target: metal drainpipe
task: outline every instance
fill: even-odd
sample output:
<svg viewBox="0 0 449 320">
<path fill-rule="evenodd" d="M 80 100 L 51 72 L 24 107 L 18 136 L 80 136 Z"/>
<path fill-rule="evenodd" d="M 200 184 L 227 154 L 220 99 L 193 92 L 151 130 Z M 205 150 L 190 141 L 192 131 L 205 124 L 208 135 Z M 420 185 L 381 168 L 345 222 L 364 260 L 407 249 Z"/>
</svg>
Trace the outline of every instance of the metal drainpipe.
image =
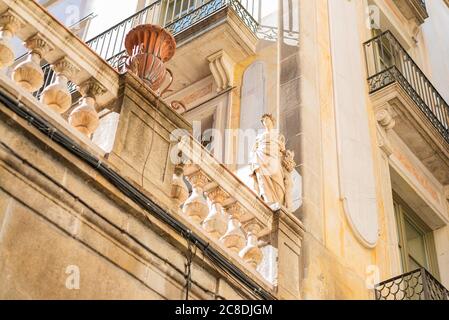
<svg viewBox="0 0 449 320">
<path fill-rule="evenodd" d="M 283 0 L 278 0 L 278 24 L 277 39 L 278 37 L 277 46 L 277 100 L 276 117 L 277 121 L 276 126 L 280 131 L 280 115 L 281 101 L 280 97 L 281 89 L 281 74 L 282 52 L 282 48 L 284 40 L 284 30 L 283 7 Z"/>
</svg>

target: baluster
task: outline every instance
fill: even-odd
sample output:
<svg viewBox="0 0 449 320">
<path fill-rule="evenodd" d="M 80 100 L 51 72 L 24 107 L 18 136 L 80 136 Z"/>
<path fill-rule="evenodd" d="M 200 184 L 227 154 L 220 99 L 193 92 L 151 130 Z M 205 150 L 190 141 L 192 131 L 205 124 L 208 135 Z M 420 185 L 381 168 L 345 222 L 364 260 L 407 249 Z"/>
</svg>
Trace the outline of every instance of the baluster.
<svg viewBox="0 0 449 320">
<path fill-rule="evenodd" d="M 205 219 L 208 214 L 209 208 L 203 193 L 204 193 L 203 189 L 208 181 L 207 177 L 200 171 L 198 171 L 186 177 L 188 181 L 192 186 L 192 193 L 185 202 L 182 209 L 183 213 L 189 217 L 195 222 L 200 223 Z"/>
<path fill-rule="evenodd" d="M 184 203 L 187 199 L 189 195 L 188 189 L 186 184 L 183 178 L 184 176 L 184 165 L 185 164 L 181 163 L 176 165 L 175 166 L 173 178 L 171 184 L 171 197 L 178 200 L 182 203 Z"/>
<path fill-rule="evenodd" d="M 25 41 L 25 45 L 30 51 L 26 60 L 18 65 L 17 65 L 12 74 L 13 80 L 21 87 L 27 91 L 32 93 L 41 88 L 44 82 L 44 73 L 40 65 L 41 61 L 48 52 L 52 50 L 48 43 L 38 34 L 36 34 Z"/>
<path fill-rule="evenodd" d="M 82 96 L 81 102 L 79 106 L 74 109 L 71 113 L 69 117 L 69 122 L 75 129 L 89 137 L 90 137 L 97 128 L 99 124 L 99 118 L 98 114 L 96 110 L 96 99 L 107 91 L 96 79 L 91 78 L 80 85 L 78 88 Z"/>
<path fill-rule="evenodd" d="M 69 109 L 72 105 L 72 96 L 68 88 L 68 80 L 75 74 L 80 70 L 65 57 L 52 64 L 52 68 L 56 74 L 56 81 L 52 84 L 45 88 L 41 96 L 41 102 L 43 103 L 53 110 L 59 113 L 63 113 Z"/>
<path fill-rule="evenodd" d="M 254 220 L 249 221 L 244 227 L 244 228 L 247 233 L 247 242 L 245 247 L 241 250 L 239 254 L 241 258 L 253 268 L 256 269 L 262 260 L 263 256 L 262 252 L 258 244 L 258 235 L 261 229 L 260 225 Z"/>
<path fill-rule="evenodd" d="M 211 203 L 211 210 L 206 218 L 203 223 L 203 229 L 207 232 L 213 237 L 218 239 L 225 234 L 227 227 L 228 219 L 227 215 L 224 211 L 222 205 L 225 200 L 230 197 L 219 187 L 217 187 L 208 192 L 207 191 L 207 196 Z"/>
<path fill-rule="evenodd" d="M 11 66 L 15 59 L 15 54 L 10 42 L 10 41 L 15 35 L 17 31 L 21 28 L 22 24 L 20 20 L 9 10 L 8 10 L 1 14 L 0 19 L 0 69 Z"/>
<path fill-rule="evenodd" d="M 226 212 L 229 216 L 228 224 L 226 232 L 220 240 L 224 245 L 227 248 L 236 253 L 239 253 L 245 246 L 246 242 L 246 238 L 244 233 L 241 227 L 240 219 L 243 214 L 243 210 L 241 206 L 237 203 L 233 203 L 233 204 L 225 208 Z"/>
</svg>

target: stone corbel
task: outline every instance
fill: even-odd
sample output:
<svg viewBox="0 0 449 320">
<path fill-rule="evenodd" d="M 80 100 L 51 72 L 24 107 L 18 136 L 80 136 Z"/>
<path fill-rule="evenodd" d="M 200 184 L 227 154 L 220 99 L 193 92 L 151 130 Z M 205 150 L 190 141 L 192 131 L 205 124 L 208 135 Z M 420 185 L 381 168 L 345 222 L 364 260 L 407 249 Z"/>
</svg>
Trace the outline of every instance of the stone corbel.
<svg viewBox="0 0 449 320">
<path fill-rule="evenodd" d="M 378 109 L 375 115 L 377 122 L 377 127 L 376 125 L 377 130 L 378 146 L 383 150 L 388 157 L 392 156 L 393 151 L 388 136 L 389 131 L 393 129 L 395 125 L 395 121 L 392 114 L 391 106 L 388 105 Z"/>
<path fill-rule="evenodd" d="M 217 92 L 220 92 L 232 86 L 233 82 L 233 75 L 234 61 L 228 56 L 224 50 L 220 50 L 207 58 L 209 62 L 209 66 L 217 86 Z"/>
</svg>

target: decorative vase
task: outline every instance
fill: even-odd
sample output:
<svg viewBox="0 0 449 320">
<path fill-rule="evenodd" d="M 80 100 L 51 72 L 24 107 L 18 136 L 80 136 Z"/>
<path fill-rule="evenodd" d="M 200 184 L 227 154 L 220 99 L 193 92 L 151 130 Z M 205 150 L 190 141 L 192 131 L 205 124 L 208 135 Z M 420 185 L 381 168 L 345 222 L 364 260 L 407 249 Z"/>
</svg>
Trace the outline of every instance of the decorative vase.
<svg viewBox="0 0 449 320">
<path fill-rule="evenodd" d="M 25 61 L 19 64 L 14 70 L 12 74 L 12 77 L 17 84 L 24 89 L 29 92 L 34 92 L 41 88 L 44 83 L 44 74 L 41 68 L 40 63 L 41 58 L 38 54 L 34 53 L 30 53 Z"/>
<path fill-rule="evenodd" d="M 228 224 L 226 232 L 220 239 L 224 246 L 234 252 L 238 253 L 245 247 L 246 241 L 245 235 L 242 229 L 238 220 L 232 217 L 229 217 Z"/>
<path fill-rule="evenodd" d="M 203 195 L 203 191 L 201 187 L 193 187 L 192 193 L 185 202 L 182 209 L 183 213 L 185 214 L 197 223 L 201 223 L 205 218 L 208 215 L 209 209 L 207 202 Z"/>
<path fill-rule="evenodd" d="M 120 66 L 123 59 L 125 70 L 132 72 L 148 83 L 151 89 L 158 91 L 169 76 L 170 80 L 168 86 L 161 92 L 163 93 L 167 91 L 173 81 L 173 77 L 170 71 L 166 68 L 165 63 L 173 57 L 176 49 L 176 42 L 173 36 L 166 30 L 160 26 L 149 24 L 144 24 L 133 28 L 127 35 L 125 39 L 125 46 L 127 54 L 118 62 Z"/>
</svg>

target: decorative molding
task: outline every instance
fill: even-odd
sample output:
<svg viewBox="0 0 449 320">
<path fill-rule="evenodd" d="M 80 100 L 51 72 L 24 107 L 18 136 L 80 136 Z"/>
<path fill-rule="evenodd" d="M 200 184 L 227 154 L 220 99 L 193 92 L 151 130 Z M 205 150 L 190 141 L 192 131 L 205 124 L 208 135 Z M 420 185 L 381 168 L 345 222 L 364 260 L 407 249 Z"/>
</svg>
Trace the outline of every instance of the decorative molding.
<svg viewBox="0 0 449 320">
<path fill-rule="evenodd" d="M 227 88 L 232 87 L 233 81 L 233 74 L 234 62 L 224 50 L 220 50 L 207 58 L 209 62 L 209 66 L 217 86 L 217 92 L 220 92 L 227 89 Z"/>
<path fill-rule="evenodd" d="M 377 127 L 376 125 L 377 133 L 378 145 L 385 153 L 389 158 L 393 154 L 393 150 L 390 142 L 388 136 L 389 131 L 393 129 L 396 123 L 393 117 L 392 113 L 391 105 L 387 104 L 378 109 L 376 113 Z"/>
</svg>

